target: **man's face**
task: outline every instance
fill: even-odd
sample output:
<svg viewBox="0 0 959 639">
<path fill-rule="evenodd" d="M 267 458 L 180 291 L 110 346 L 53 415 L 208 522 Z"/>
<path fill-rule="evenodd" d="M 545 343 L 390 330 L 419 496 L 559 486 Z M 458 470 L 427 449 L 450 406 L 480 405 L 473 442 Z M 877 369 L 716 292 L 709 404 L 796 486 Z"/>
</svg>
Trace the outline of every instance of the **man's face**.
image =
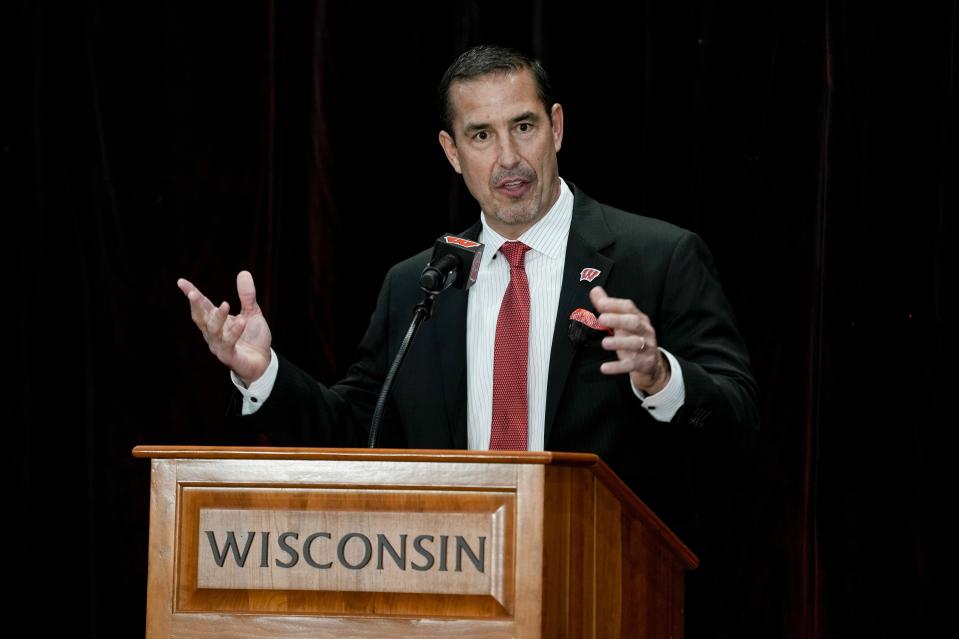
<svg viewBox="0 0 959 639">
<path fill-rule="evenodd" d="M 498 73 L 453 83 L 449 90 L 453 116 L 452 136 L 444 130 L 439 133 L 440 142 L 453 168 L 463 176 L 468 189 L 486 214 L 489 225 L 504 237 L 515 239 L 543 217 L 559 197 L 559 184 L 556 152 L 560 150 L 563 133 L 563 113 L 560 104 L 552 105 L 551 120 L 538 96 L 534 79 L 527 69 L 516 73 Z"/>
</svg>

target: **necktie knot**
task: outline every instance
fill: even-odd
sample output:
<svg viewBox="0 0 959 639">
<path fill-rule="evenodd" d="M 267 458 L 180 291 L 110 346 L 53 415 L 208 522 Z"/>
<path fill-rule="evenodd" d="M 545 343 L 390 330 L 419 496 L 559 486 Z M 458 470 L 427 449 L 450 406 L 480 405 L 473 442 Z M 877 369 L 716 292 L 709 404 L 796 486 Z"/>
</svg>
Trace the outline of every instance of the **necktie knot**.
<svg viewBox="0 0 959 639">
<path fill-rule="evenodd" d="M 502 244 L 499 250 L 507 260 L 511 268 L 524 268 L 525 253 L 530 250 L 530 247 L 521 242 L 515 241 L 509 241 Z"/>
</svg>

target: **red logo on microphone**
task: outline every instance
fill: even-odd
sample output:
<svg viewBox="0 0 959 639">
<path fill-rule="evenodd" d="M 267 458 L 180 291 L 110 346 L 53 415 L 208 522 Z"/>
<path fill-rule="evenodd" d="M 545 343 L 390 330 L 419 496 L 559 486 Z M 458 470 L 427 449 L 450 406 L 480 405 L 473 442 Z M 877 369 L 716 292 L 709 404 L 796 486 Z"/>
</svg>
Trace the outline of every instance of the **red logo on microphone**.
<svg viewBox="0 0 959 639">
<path fill-rule="evenodd" d="M 580 282 L 584 281 L 591 282 L 597 277 L 601 274 L 601 271 L 594 268 L 584 268 L 580 274 Z"/>
<path fill-rule="evenodd" d="M 473 248 L 481 245 L 477 242 L 453 236 L 444 236 L 444 240 L 449 244 L 453 244 L 458 245 L 465 248 Z"/>
</svg>

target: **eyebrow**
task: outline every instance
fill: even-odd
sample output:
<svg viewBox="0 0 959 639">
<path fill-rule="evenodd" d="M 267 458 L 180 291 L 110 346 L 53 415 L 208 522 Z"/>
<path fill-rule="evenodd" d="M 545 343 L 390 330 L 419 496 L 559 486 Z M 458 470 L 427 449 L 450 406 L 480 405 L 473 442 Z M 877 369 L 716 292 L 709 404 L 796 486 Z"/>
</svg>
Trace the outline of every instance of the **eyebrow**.
<svg viewBox="0 0 959 639">
<path fill-rule="evenodd" d="M 523 121 L 538 121 L 541 119 L 539 115 L 533 111 L 527 111 L 511 119 L 511 124 L 516 124 Z"/>
<path fill-rule="evenodd" d="M 541 118 L 541 116 L 532 110 L 526 111 L 510 119 L 510 124 L 513 125 L 525 121 L 529 121 L 538 122 Z M 479 122 L 481 123 L 470 123 L 465 126 L 463 130 L 464 135 L 470 135 L 478 131 L 489 128 L 489 123 Z"/>
</svg>

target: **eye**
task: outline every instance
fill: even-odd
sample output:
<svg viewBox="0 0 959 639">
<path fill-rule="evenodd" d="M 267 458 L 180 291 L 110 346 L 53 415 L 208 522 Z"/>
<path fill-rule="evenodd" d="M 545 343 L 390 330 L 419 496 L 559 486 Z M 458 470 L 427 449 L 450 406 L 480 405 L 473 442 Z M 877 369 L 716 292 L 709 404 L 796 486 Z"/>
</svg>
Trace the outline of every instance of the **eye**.
<svg viewBox="0 0 959 639">
<path fill-rule="evenodd" d="M 517 129 L 522 133 L 532 132 L 533 127 L 532 123 L 526 122 L 522 122 L 517 125 Z"/>
<path fill-rule="evenodd" d="M 490 135 L 488 131 L 479 131 L 473 135 L 473 139 L 480 142 L 485 141 L 489 139 Z"/>
</svg>

